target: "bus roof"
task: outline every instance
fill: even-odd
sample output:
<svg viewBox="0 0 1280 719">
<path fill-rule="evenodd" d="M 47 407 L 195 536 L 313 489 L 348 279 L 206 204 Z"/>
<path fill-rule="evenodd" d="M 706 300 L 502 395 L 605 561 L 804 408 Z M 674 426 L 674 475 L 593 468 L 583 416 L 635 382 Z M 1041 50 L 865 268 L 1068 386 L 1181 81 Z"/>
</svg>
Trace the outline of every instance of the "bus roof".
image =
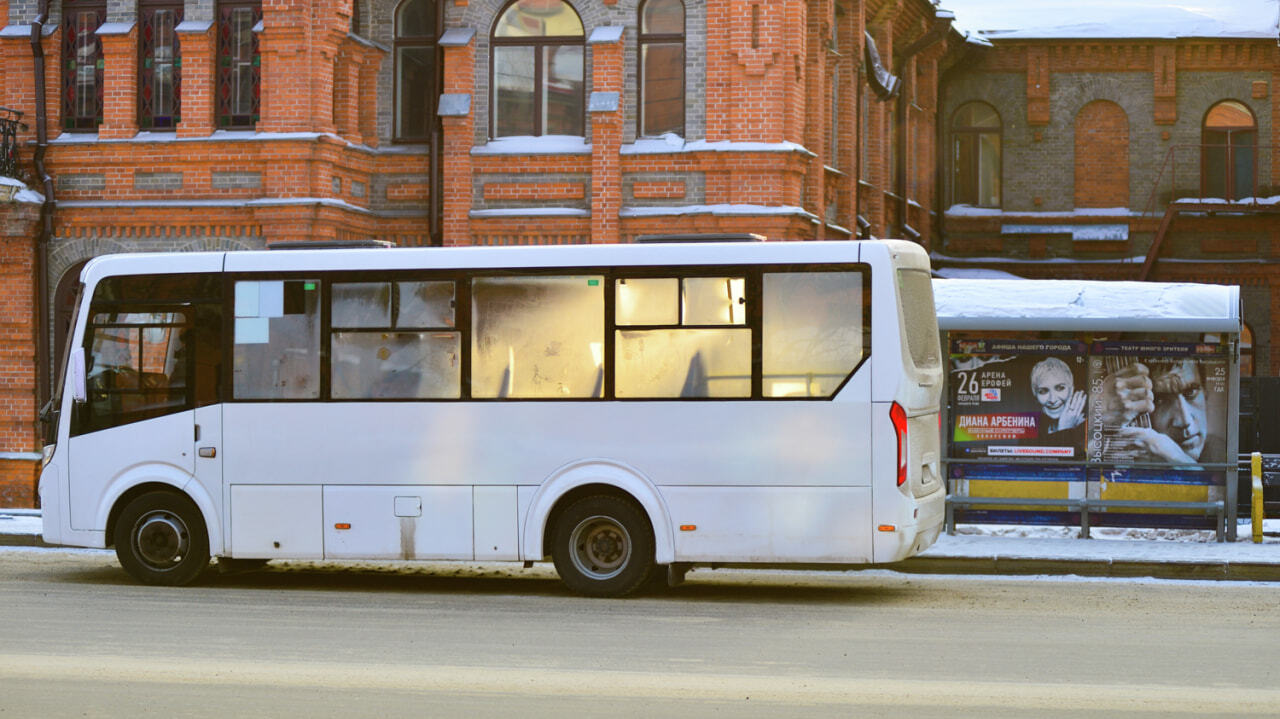
<svg viewBox="0 0 1280 719">
<path fill-rule="evenodd" d="M 846 263 L 872 260 L 864 250 L 870 243 L 885 248 L 892 254 L 909 258 L 912 267 L 928 255 L 916 244 L 903 241 L 832 241 L 826 242 L 696 243 L 610 244 L 590 245 L 364 249 L 322 249 L 290 252 L 250 251 L 178 253 L 137 253 L 99 256 L 87 264 L 81 278 L 90 284 L 105 276 L 199 272 L 287 272 L 385 270 L 592 267 L 631 266 L 752 264 L 816 262 Z"/>
</svg>

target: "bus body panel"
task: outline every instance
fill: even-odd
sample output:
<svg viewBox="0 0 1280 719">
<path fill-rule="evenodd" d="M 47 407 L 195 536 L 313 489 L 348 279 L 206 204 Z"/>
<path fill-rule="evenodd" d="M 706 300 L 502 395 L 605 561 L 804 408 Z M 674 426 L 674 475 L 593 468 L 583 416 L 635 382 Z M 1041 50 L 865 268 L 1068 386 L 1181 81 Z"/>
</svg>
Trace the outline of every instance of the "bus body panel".
<svg viewBox="0 0 1280 719">
<path fill-rule="evenodd" d="M 474 559 L 473 490 L 471 486 L 445 485 L 438 486 L 325 486 L 323 490 L 324 508 L 324 556 L 328 559 Z M 513 500 L 508 524 L 514 527 L 515 515 Z M 505 559 L 515 559 L 514 553 Z"/>
<path fill-rule="evenodd" d="M 863 563 L 872 561 L 870 487 L 701 487 L 674 486 L 660 488 L 677 526 L 675 560 L 683 562 L 730 562 L 761 563 L 781 561 L 827 563 Z"/>
<path fill-rule="evenodd" d="M 110 502 L 131 487 L 150 482 L 166 484 L 179 488 L 184 488 L 194 475 L 194 412 L 187 411 L 81 435 L 70 439 L 70 527 L 75 530 L 104 530 Z"/>
</svg>

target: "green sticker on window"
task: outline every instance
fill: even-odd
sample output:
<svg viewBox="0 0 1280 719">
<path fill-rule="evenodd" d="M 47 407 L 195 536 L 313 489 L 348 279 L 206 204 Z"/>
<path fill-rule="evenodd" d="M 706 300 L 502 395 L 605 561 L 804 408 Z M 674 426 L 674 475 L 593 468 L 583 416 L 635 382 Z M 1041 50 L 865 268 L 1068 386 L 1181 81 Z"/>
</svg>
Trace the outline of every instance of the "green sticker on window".
<svg viewBox="0 0 1280 719">
<path fill-rule="evenodd" d="M 316 283 L 312 282 L 305 282 L 304 285 L 304 291 L 314 291 L 316 288 Z"/>
<path fill-rule="evenodd" d="M 597 286 L 600 284 L 600 280 L 596 279 L 589 279 L 588 282 L 588 286 Z"/>
</svg>

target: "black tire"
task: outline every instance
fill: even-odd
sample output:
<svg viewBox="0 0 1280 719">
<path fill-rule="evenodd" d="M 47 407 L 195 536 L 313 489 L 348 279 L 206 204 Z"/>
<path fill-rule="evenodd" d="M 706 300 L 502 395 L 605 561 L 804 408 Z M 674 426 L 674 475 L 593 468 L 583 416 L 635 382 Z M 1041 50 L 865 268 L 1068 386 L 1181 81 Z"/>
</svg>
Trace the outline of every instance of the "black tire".
<svg viewBox="0 0 1280 719">
<path fill-rule="evenodd" d="M 558 516 L 553 534 L 552 555 L 558 574 L 569 589 L 580 594 L 597 597 L 617 597 L 629 594 L 646 583 L 654 569 L 654 543 L 651 525 L 643 509 L 631 500 L 612 495 L 594 495 L 577 500 Z"/>
<path fill-rule="evenodd" d="M 207 532 L 201 512 L 188 497 L 171 492 L 153 491 L 136 497 L 128 503 L 118 517 L 114 529 L 114 543 L 119 562 L 128 573 L 140 582 L 151 585 L 180 586 L 190 584 L 208 567 L 210 558 Z"/>
</svg>

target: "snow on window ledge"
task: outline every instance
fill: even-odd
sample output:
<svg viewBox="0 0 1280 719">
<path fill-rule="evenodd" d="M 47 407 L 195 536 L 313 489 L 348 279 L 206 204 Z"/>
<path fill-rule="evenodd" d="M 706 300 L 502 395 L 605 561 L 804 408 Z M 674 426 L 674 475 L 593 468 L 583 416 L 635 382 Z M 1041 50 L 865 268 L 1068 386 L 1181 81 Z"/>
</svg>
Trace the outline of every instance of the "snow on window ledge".
<svg viewBox="0 0 1280 719">
<path fill-rule="evenodd" d="M 591 147 L 582 136 L 552 135 L 542 136 L 516 136 L 496 138 L 483 145 L 472 147 L 471 155 L 544 155 L 567 154 L 590 154 Z"/>
</svg>

